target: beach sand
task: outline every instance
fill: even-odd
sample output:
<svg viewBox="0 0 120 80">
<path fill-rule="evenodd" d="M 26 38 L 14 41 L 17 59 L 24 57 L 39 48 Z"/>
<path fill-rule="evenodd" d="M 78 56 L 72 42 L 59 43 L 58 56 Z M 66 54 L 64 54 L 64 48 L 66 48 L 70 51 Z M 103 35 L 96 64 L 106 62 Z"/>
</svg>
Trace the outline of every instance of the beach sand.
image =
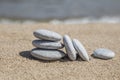
<svg viewBox="0 0 120 80">
<path fill-rule="evenodd" d="M 120 24 L 83 24 L 65 25 L 63 24 L 55 25 L 43 23 L 40 24 L 31 24 L 33 25 L 25 24 L 8 24 L 10 25 L 4 24 L 0 24 L 0 80 L 120 80 Z M 60 33 L 61 35 L 68 34 L 72 39 L 75 38 L 81 41 L 85 47 L 91 59 L 89 62 L 83 61 L 79 58 L 75 61 L 71 61 L 67 58 L 62 59 L 57 61 L 51 61 L 53 62 L 48 61 L 44 61 L 33 58 L 30 54 L 30 50 L 35 47 L 33 47 L 31 43 L 33 39 L 37 39 L 33 36 L 33 31 L 39 29 L 44 29 L 42 28 L 54 31 Z M 108 60 L 94 59 L 96 58 L 91 57 L 91 55 L 95 49 L 99 48 L 103 47 L 101 48 L 107 48 L 113 50 L 116 54 L 115 58 Z"/>
</svg>

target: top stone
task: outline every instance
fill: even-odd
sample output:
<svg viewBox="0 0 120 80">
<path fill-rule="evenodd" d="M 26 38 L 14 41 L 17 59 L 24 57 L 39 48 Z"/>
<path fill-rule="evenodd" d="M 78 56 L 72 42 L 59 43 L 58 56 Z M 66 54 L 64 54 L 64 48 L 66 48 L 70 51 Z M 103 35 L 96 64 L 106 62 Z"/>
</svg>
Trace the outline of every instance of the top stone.
<svg viewBox="0 0 120 80">
<path fill-rule="evenodd" d="M 55 32 L 43 29 L 39 29 L 41 30 L 37 30 L 33 32 L 34 36 L 37 38 L 44 40 L 56 41 L 60 41 L 62 38 L 63 37 L 59 34 Z"/>
</svg>

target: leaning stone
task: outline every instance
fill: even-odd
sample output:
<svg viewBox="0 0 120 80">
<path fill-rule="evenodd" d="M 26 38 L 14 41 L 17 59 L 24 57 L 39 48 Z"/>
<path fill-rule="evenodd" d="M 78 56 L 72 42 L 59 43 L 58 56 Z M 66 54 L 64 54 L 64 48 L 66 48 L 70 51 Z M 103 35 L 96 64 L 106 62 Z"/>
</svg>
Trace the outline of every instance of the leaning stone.
<svg viewBox="0 0 120 80">
<path fill-rule="evenodd" d="M 86 61 L 89 61 L 89 57 L 87 52 L 83 45 L 82 46 L 82 42 L 81 44 L 77 39 L 73 39 L 73 44 L 76 50 L 81 58 Z"/>
<path fill-rule="evenodd" d="M 65 47 L 67 53 L 69 58 L 71 59 L 69 60 L 76 60 L 76 51 L 70 38 L 68 35 L 65 35 L 63 38 L 63 40 Z"/>
</svg>

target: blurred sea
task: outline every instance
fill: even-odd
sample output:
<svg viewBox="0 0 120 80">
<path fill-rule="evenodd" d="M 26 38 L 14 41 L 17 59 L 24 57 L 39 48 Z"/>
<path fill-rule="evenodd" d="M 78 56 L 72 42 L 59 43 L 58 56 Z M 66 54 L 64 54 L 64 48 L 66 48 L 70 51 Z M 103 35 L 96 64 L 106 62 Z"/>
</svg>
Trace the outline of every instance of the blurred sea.
<svg viewBox="0 0 120 80">
<path fill-rule="evenodd" d="M 21 20 L 25 20 L 25 21 L 33 23 L 37 21 L 47 21 L 53 24 L 62 24 L 60 23 L 67 24 L 85 23 L 120 23 L 120 0 L 0 0 L 0 16 L 1 18 L 0 23 L 5 23 L 5 22 L 9 23 L 14 22 L 16 21 L 12 21 L 9 19 L 16 19 L 17 21 Z"/>
</svg>

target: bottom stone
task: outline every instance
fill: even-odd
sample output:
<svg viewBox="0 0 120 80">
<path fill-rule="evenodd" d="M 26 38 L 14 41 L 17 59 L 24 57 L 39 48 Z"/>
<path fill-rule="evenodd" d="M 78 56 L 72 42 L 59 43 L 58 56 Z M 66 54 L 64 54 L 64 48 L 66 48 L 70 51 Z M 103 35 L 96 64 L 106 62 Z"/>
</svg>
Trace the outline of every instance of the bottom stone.
<svg viewBox="0 0 120 80">
<path fill-rule="evenodd" d="M 57 50 L 52 50 L 40 49 L 36 48 L 32 50 L 31 53 L 32 56 L 38 58 L 38 59 L 47 60 L 56 60 L 60 59 L 65 56 L 65 53 L 63 51 Z"/>
</svg>

